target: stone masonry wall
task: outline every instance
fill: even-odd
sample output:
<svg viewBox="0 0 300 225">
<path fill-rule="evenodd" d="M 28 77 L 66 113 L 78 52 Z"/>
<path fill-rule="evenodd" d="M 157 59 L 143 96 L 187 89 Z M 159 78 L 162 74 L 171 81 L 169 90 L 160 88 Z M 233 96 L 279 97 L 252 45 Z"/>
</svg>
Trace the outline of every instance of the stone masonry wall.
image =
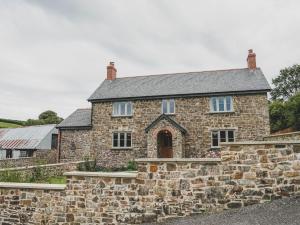
<svg viewBox="0 0 300 225">
<path fill-rule="evenodd" d="M 206 153 L 211 147 L 211 129 L 235 129 L 236 141 L 255 140 L 267 135 L 269 135 L 269 118 L 267 97 L 266 94 L 257 94 L 253 95 L 233 95 L 233 104 L 234 112 L 230 113 L 210 113 L 210 106 L 209 97 L 179 98 L 175 98 L 176 110 L 176 114 L 171 117 L 182 126 L 186 128 L 187 133 L 184 138 L 184 145 L 185 157 L 191 158 L 196 157 L 200 157 Z M 91 149 L 96 154 L 99 164 L 105 165 L 109 167 L 115 167 L 126 163 L 130 160 L 147 156 L 147 135 L 145 132 L 145 128 L 161 115 L 161 100 L 138 100 L 133 102 L 133 116 L 129 117 L 112 117 L 112 102 L 93 103 L 93 112 L 92 119 L 93 123 L 92 134 L 92 144 Z M 132 131 L 133 147 L 128 149 L 112 149 L 112 131 Z"/>
<path fill-rule="evenodd" d="M 267 141 L 272 141 L 289 140 L 299 140 L 300 142 L 300 131 L 296 132 L 286 133 L 282 134 L 272 135 L 264 137 L 264 140 Z"/>
<path fill-rule="evenodd" d="M 60 155 L 60 159 L 62 162 L 73 161 L 78 161 L 82 160 L 86 157 L 92 158 L 95 156 L 94 155 L 90 148 L 92 140 L 91 139 L 91 130 L 87 129 L 80 129 L 76 130 L 60 130 L 61 134 L 60 151 L 61 151 Z"/>
<path fill-rule="evenodd" d="M 33 157 L 20 158 L 16 159 L 12 158 L 13 159 L 4 159 L 0 160 L 0 169 L 2 168 L 21 167 L 33 166 L 39 164 L 50 164 L 57 163 L 57 150 L 55 149 L 51 149 L 53 150 L 36 150 L 34 153 Z"/>
<path fill-rule="evenodd" d="M 169 218 L 179 217 L 206 212 L 211 212 L 225 209 L 236 208 L 264 202 L 288 196 L 296 195 L 300 196 L 300 141 L 275 143 L 269 142 L 236 143 L 223 146 L 220 159 L 138 159 L 138 173 L 119 173 L 71 172 L 67 173 L 67 185 L 65 190 L 34 190 L 22 188 L 6 188 L 0 182 L 0 222 L 7 225 L 16 224 L 55 224 L 59 225 L 90 224 L 138 224 L 144 222 L 160 221 Z"/>
<path fill-rule="evenodd" d="M 76 162 L 68 162 L 64 163 L 52 164 L 39 165 L 22 167 L 6 168 L 1 168 L 0 171 L 0 177 L 2 173 L 6 173 L 7 171 L 18 172 L 22 178 L 31 177 L 32 177 L 33 174 L 37 172 L 42 174 L 43 177 L 62 176 L 65 172 L 70 171 L 76 170 L 78 164 L 83 162 L 84 161 L 80 161 Z"/>
</svg>

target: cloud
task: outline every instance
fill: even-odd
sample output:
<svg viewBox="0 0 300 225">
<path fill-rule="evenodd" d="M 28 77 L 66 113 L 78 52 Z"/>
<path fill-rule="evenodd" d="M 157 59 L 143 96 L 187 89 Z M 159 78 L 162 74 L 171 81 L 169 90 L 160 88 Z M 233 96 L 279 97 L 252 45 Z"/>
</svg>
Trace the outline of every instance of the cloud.
<svg viewBox="0 0 300 225">
<path fill-rule="evenodd" d="M 264 1 L 255 0 L 251 1 L 231 0 L 226 1 L 211 0 L 203 1 L 189 0 L 185 1 L 175 0 L 132 0 L 128 1 L 90 0 L 61 0 L 42 1 L 38 0 L 18 1 L 3 0 L 0 4 L 0 80 L 1 90 L 0 117 L 23 119 L 37 116 L 41 111 L 49 109 L 57 111 L 61 116 L 65 117 L 78 107 L 90 107 L 86 100 L 105 77 L 105 66 L 110 61 L 115 61 L 118 71 L 118 76 L 125 76 L 188 71 L 245 67 L 247 50 L 252 47 L 257 54 L 257 63 L 263 70 L 269 82 L 282 68 L 300 62 L 300 51 L 297 47 L 300 37 L 300 30 L 296 28 L 300 21 L 299 1 L 268 0 Z"/>
</svg>

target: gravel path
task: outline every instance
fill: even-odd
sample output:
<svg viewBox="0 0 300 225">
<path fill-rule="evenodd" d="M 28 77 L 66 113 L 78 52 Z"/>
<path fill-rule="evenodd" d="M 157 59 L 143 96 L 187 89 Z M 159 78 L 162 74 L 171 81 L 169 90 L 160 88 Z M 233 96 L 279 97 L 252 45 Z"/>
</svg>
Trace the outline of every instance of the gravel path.
<svg viewBox="0 0 300 225">
<path fill-rule="evenodd" d="M 177 219 L 173 219 L 159 224 L 164 225 L 300 225 L 300 198 L 286 198 L 281 200 L 277 200 L 270 203 L 260 204 L 246 207 L 236 210 L 231 210 L 225 211 L 215 214 L 211 214 L 201 215 Z"/>
</svg>

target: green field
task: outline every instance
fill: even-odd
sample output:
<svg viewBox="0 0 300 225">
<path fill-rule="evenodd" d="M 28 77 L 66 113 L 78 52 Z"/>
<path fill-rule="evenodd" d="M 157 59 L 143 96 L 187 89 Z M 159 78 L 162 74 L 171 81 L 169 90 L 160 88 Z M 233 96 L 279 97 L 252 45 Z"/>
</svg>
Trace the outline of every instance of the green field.
<svg viewBox="0 0 300 225">
<path fill-rule="evenodd" d="M 6 119 L 0 118 L 0 128 L 13 128 L 22 127 L 24 123 L 23 121 L 16 120 Z"/>
<path fill-rule="evenodd" d="M 0 128 L 12 128 L 23 127 L 21 125 L 10 123 L 4 122 L 0 122 Z"/>
</svg>

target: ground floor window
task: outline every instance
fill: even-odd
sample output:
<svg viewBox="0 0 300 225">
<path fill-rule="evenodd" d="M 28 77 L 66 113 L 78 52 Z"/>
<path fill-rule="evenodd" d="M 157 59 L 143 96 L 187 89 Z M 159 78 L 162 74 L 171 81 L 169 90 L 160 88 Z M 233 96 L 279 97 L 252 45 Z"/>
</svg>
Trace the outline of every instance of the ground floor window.
<svg viewBox="0 0 300 225">
<path fill-rule="evenodd" d="M 234 142 L 235 138 L 235 135 L 234 130 L 219 130 L 217 131 L 212 131 L 212 147 L 219 147 L 221 142 Z"/>
<path fill-rule="evenodd" d="M 132 147 L 132 136 L 131 132 L 113 132 L 113 142 L 112 144 L 113 148 L 128 148 Z"/>
<path fill-rule="evenodd" d="M 20 150 L 20 156 L 19 154 L 20 158 L 33 157 L 33 151 L 31 150 Z"/>
</svg>

